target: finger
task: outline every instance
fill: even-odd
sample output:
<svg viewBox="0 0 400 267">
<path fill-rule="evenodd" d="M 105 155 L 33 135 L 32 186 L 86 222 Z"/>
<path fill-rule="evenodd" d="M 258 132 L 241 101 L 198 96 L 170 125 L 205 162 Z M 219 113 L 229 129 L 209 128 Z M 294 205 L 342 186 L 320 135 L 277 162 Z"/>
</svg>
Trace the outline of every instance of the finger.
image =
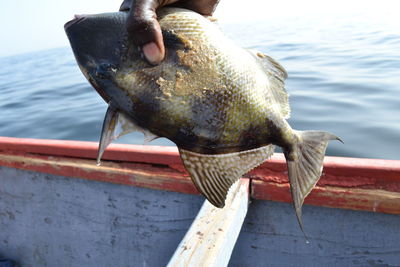
<svg viewBox="0 0 400 267">
<path fill-rule="evenodd" d="M 119 11 L 129 11 L 132 4 L 132 0 L 124 0 L 120 7 Z"/>
<path fill-rule="evenodd" d="M 212 15 L 219 1 L 220 0 L 196 0 L 192 1 L 188 0 L 126 0 L 121 4 L 120 11 L 129 11 L 129 16 L 126 23 L 129 39 L 137 45 L 142 48 L 143 53 L 148 62 L 152 64 L 157 64 L 161 62 L 165 55 L 165 50 L 160 26 L 157 20 L 155 10 L 162 6 L 175 6 L 190 9 L 204 15 Z"/>
<path fill-rule="evenodd" d="M 154 64 L 160 63 L 164 59 L 165 51 L 161 29 L 156 16 L 155 10 L 160 6 L 160 2 L 157 0 L 134 0 L 131 4 L 129 14 L 126 25 L 129 39 L 138 46 L 142 48 L 142 52 L 149 63 Z M 124 6 L 124 2 L 121 7 L 122 9 Z"/>
<path fill-rule="evenodd" d="M 132 2 L 135 0 L 124 0 L 120 7 L 119 11 L 129 11 L 132 5 Z M 180 0 L 158 0 L 158 7 L 159 7 L 171 4 L 176 2 Z"/>
<path fill-rule="evenodd" d="M 210 16 L 214 13 L 215 9 L 219 2 L 219 0 L 191 0 L 193 1 L 187 0 L 182 0 L 184 1 L 179 1 L 170 5 L 172 6 L 184 8 L 192 10 L 203 15 Z"/>
</svg>

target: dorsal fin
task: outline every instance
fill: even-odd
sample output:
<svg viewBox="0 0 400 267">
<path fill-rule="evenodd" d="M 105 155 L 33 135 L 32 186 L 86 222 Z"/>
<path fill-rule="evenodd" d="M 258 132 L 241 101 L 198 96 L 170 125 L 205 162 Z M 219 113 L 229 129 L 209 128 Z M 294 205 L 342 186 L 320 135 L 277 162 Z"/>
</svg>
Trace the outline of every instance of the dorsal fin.
<svg viewBox="0 0 400 267">
<path fill-rule="evenodd" d="M 250 54 L 254 56 L 257 61 L 269 77 L 270 85 L 269 91 L 270 90 L 274 98 L 276 103 L 279 104 L 280 111 L 285 119 L 289 118 L 290 114 L 290 109 L 288 97 L 288 94 L 285 89 L 284 81 L 288 76 L 286 70 L 276 61 L 272 58 L 267 55 L 263 54 L 263 53 L 252 50 L 248 50 Z"/>
<path fill-rule="evenodd" d="M 114 140 L 115 140 L 122 136 L 132 132 L 138 131 L 144 133 L 144 142 L 145 144 L 159 137 L 142 128 L 138 126 L 129 118 L 125 114 L 120 112 L 109 106 L 106 113 L 103 123 L 101 136 L 100 138 L 98 154 L 97 159 L 97 164 L 100 165 L 100 161 L 103 154 L 108 145 Z"/>
<path fill-rule="evenodd" d="M 207 199 L 211 203 L 215 206 L 220 208 L 224 207 L 226 196 L 231 186 L 246 173 L 262 163 L 270 157 L 274 150 L 273 144 L 259 148 L 235 153 L 213 155 L 207 154 L 201 154 L 182 149 L 179 149 L 180 155 L 186 169 L 189 173 L 196 187 Z"/>
</svg>

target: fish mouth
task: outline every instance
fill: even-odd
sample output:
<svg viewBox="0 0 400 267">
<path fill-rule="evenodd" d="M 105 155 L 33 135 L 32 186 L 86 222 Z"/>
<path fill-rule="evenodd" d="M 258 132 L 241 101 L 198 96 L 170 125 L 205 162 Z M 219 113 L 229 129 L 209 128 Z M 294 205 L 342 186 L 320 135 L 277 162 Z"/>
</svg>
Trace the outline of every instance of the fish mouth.
<svg viewBox="0 0 400 267">
<path fill-rule="evenodd" d="M 126 52 L 126 47 L 122 46 L 126 35 L 126 30 L 124 26 L 127 17 L 127 13 L 117 12 L 110 13 L 75 15 L 74 19 L 66 23 L 64 27 L 76 60 L 82 72 L 91 84 L 103 98 L 108 103 L 115 94 L 114 91 L 118 91 L 115 82 L 115 74 L 122 59 Z"/>
<path fill-rule="evenodd" d="M 86 19 L 86 16 L 84 15 L 74 15 L 74 19 L 71 20 L 66 23 L 65 22 L 64 29 L 66 30 L 71 26 L 80 22 Z"/>
</svg>

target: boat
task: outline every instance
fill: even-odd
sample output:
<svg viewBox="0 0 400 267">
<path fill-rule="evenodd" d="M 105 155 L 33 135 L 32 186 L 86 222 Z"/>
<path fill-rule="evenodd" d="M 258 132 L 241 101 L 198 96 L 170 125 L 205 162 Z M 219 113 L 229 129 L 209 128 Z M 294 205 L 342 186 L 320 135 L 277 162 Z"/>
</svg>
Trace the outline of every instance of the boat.
<svg viewBox="0 0 400 267">
<path fill-rule="evenodd" d="M 0 257 L 8 257 L 22 266 L 312 266 L 400 266 L 400 160 L 390 160 L 330 157 L 325 158 L 323 175 L 303 206 L 303 220 L 306 238 L 299 228 L 292 205 L 285 161 L 282 154 L 277 153 L 269 160 L 243 177 L 231 190 L 226 209 L 218 209 L 209 204 L 197 191 L 184 168 L 175 147 L 113 144 L 106 149 L 101 166 L 96 165 L 98 143 L 92 142 L 0 137 Z"/>
</svg>

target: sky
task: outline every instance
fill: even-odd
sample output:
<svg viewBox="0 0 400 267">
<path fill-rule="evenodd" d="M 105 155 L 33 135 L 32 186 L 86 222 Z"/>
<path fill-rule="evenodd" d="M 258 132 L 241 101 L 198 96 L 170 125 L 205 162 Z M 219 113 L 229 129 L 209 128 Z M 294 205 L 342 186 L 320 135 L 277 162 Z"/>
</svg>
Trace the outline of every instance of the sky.
<svg viewBox="0 0 400 267">
<path fill-rule="evenodd" d="M 67 46 L 68 42 L 63 29 L 64 23 L 73 18 L 73 14 L 85 14 L 117 11 L 122 0 L 20 0 L 16 1 L 8 0 L 2 0 L 0 6 L 0 57 L 58 47 Z M 396 24 L 400 30 L 400 20 L 397 13 L 400 8 L 400 0 L 338 0 L 332 1 L 310 0 L 234 0 L 221 0 L 215 15 L 221 23 L 238 22 L 242 21 L 257 20 L 291 19 L 296 17 L 319 16 L 323 18 L 345 14 L 358 14 L 369 16 L 374 20 L 384 21 L 392 26 Z"/>
</svg>

